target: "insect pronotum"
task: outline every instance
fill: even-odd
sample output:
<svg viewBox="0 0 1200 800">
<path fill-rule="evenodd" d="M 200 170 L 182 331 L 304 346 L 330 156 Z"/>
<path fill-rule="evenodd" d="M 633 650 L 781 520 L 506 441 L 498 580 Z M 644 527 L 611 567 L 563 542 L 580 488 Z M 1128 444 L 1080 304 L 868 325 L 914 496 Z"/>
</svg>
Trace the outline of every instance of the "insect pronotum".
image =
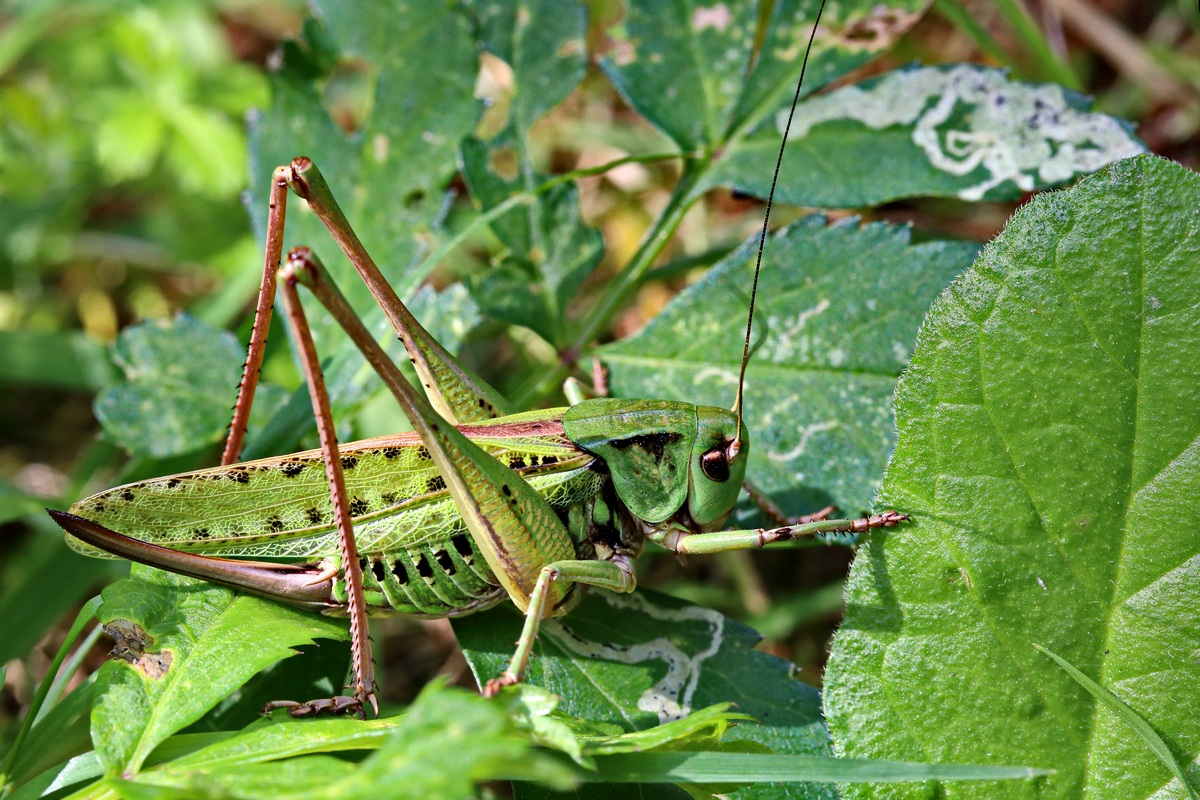
<svg viewBox="0 0 1200 800">
<path fill-rule="evenodd" d="M 367 614 L 389 612 L 436 617 L 459 616 L 510 598 L 525 614 L 524 627 L 507 670 L 484 686 L 485 695 L 522 679 L 541 620 L 569 612 L 588 585 L 625 593 L 635 589 L 634 559 L 647 539 L 679 554 L 697 554 L 749 548 L 820 532 L 859 532 L 900 522 L 906 517 L 890 511 L 863 519 L 826 519 L 832 508 L 767 529 L 722 531 L 741 490 L 751 447 L 740 413 L 758 273 L 756 268 L 738 391 L 732 410 L 667 401 L 590 398 L 567 408 L 511 414 L 503 397 L 461 365 L 413 318 L 366 252 L 313 162 L 303 157 L 275 170 L 271 187 L 263 274 L 249 350 L 221 466 L 114 488 L 75 503 L 69 513 L 50 511 L 75 549 L 90 555 L 115 555 L 349 619 L 352 648 L 350 695 L 299 703 L 291 700 L 270 704 L 300 716 L 325 711 L 362 713 L 366 703 L 377 713 Z M 304 284 L 353 340 L 410 419 L 414 432 L 339 445 L 318 358 L 296 285 Z M 283 293 L 285 313 L 309 388 L 321 449 L 238 464 L 277 289 Z M 288 192 L 305 199 L 358 271 L 406 348 L 426 393 L 417 391 L 383 352 L 310 249 L 298 247 L 281 258 Z M 228 556 L 283 556 L 306 558 L 301 564 L 237 561 Z M 773 181 L 758 249 L 761 262 L 774 190 Z M 254 500 L 270 494 L 268 510 Z"/>
</svg>

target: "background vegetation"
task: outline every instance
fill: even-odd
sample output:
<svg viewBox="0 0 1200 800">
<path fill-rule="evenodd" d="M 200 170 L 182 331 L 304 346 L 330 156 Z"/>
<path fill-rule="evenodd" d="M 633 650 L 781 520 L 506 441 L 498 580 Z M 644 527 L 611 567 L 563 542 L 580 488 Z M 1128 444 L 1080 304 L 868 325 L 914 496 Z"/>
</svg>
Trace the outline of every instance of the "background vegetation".
<svg viewBox="0 0 1200 800">
<path fill-rule="evenodd" d="M 213 443 L 170 444 L 166 433 L 134 428 L 125 440 L 114 414 L 102 437 L 92 411 L 95 396 L 116 384 L 132 358 L 109 348 L 119 331 L 140 320 L 169 320 L 179 310 L 245 340 L 257 281 L 263 169 L 296 154 L 296 144 L 315 134 L 288 129 L 286 114 L 256 117 L 257 149 L 251 159 L 244 119 L 277 100 L 285 79 L 312 69 L 323 73 L 319 101 L 327 109 L 330 131 L 380 124 L 369 68 L 323 51 L 320 31 L 310 27 L 298 46 L 306 10 L 298 4 L 168 2 L 131 10 L 101 2 L 11 5 L 0 33 L 0 657 L 7 661 L 0 724 L 13 731 L 81 603 L 126 567 L 73 557 L 41 507 L 64 507 L 93 489 L 212 461 Z M 1097 109 L 1135 121 L 1138 135 L 1149 149 L 1195 168 L 1200 127 L 1200 46 L 1196 10 L 1190 3 L 1040 3 L 1028 16 L 1011 4 L 936 2 L 933 10 L 883 60 L 871 63 L 870 75 L 916 60 L 925 63 L 976 61 L 1008 67 L 1017 78 L 1054 81 L 1096 96 Z M 500 325 L 529 311 L 483 304 L 464 344 L 471 360 L 509 396 L 545 399 L 556 351 L 573 344 L 567 334 L 601 295 L 616 269 L 628 263 L 654 214 L 668 201 L 680 175 L 673 163 L 631 163 L 583 183 L 577 201 L 581 216 L 604 234 L 603 259 L 586 283 L 562 292 L 561 327 L 528 330 Z M 851 552 L 831 547 L 698 563 L 685 573 L 665 557 L 643 565 L 643 584 L 711 605 L 756 627 L 768 636 L 763 648 L 797 663 L 802 680 L 818 687 L 843 606 L 843 583 Z M 528 160 L 546 173 L 580 169 L 630 154 L 670 150 L 665 139 L 637 115 L 594 67 L 563 105 L 530 131 Z M 761 219 L 759 203 L 719 188 L 693 209 L 647 280 L 595 338 L 621 339 L 638 330 L 688 282 L 693 269 L 717 262 Z M 437 673 L 463 685 L 472 683 L 447 625 L 399 620 L 375 628 L 386 701 L 409 703 Z M 899 200 L 866 211 L 867 219 L 914 223 L 916 242 L 940 236 L 981 243 L 993 237 L 1023 198 L 968 204 L 957 200 Z M 511 277 L 484 271 L 496 242 L 476 234 L 439 264 L 430 281 L 439 289 L 466 283 L 479 297 L 502 296 Z M 356 210 L 394 220 L 432 205 L 441 210 L 448 231 L 462 230 L 470 206 L 461 177 L 445 198 L 438 182 L 398 188 L 395 207 L 373 204 Z M 281 336 L 263 372 L 273 387 L 261 405 L 263 421 L 301 382 Z M 395 412 L 351 388 L 344 401 L 358 410 L 345 436 L 396 429 Z M 589 41 L 594 52 L 613 54 L 612 25 L 622 14 L 619 3 L 590 3 Z M 478 91 L 503 96 L 504 71 L 484 59 Z M 76 682 L 105 661 L 108 645 L 96 638 Z M 442 293 L 440 303 L 467 302 L 461 288 Z M 826 490 L 844 502 L 867 488 Z M 818 489 L 790 501 L 816 503 L 828 497 Z M 232 398 L 208 398 L 217 418 Z"/>
</svg>

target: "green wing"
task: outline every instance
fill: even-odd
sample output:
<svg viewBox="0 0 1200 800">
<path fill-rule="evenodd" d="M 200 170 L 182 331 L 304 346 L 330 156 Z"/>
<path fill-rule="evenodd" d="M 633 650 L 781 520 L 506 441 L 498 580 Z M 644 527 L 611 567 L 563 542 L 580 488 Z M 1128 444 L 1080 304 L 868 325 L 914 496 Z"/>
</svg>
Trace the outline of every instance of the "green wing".
<svg viewBox="0 0 1200 800">
<path fill-rule="evenodd" d="M 111 489 L 76 503 L 70 511 L 133 538 L 184 552 L 231 557 L 313 558 L 337 554 L 337 534 L 320 450 L 154 479 Z M 458 512 L 430 455 L 415 434 L 409 433 L 344 444 L 341 455 L 359 549 L 365 552 L 417 546 L 437 540 L 446 541 L 464 528 Z M 555 508 L 565 507 L 595 493 L 598 477 L 587 468 L 594 458 L 576 448 L 562 435 L 553 410 L 463 427 L 464 434 L 496 459 L 521 475 Z M 114 557 L 68 535 L 69 546 L 87 556 Z M 530 419 L 541 419 L 549 427 L 533 432 L 526 425 Z"/>
</svg>

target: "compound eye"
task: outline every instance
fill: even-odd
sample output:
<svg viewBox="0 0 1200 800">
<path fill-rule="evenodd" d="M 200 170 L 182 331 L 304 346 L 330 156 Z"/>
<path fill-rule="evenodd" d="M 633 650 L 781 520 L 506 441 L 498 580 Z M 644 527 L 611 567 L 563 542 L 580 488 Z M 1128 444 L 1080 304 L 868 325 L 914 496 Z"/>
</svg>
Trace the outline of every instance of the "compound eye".
<svg viewBox="0 0 1200 800">
<path fill-rule="evenodd" d="M 730 470 L 729 461 L 724 449 L 720 447 L 714 447 L 702 455 L 701 462 L 702 471 L 708 478 L 716 482 L 722 483 L 728 480 L 730 476 Z"/>
</svg>

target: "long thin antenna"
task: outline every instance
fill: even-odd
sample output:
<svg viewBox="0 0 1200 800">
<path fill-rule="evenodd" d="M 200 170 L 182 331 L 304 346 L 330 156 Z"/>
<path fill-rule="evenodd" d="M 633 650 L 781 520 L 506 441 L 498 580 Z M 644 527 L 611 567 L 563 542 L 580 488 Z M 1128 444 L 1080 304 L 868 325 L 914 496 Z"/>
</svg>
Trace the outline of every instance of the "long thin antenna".
<svg viewBox="0 0 1200 800">
<path fill-rule="evenodd" d="M 741 448 L 743 392 L 744 382 L 750 351 L 751 336 L 757 289 L 773 200 L 788 136 L 800 94 L 809 57 L 826 0 L 822 0 L 816 16 L 805 52 L 797 85 L 784 131 L 771 185 L 767 200 L 762 229 L 760 237 L 750 300 L 746 335 L 736 397 L 732 411 L 737 414 L 738 425 L 737 434 L 729 449 L 728 459 L 734 459 Z"/>
</svg>

